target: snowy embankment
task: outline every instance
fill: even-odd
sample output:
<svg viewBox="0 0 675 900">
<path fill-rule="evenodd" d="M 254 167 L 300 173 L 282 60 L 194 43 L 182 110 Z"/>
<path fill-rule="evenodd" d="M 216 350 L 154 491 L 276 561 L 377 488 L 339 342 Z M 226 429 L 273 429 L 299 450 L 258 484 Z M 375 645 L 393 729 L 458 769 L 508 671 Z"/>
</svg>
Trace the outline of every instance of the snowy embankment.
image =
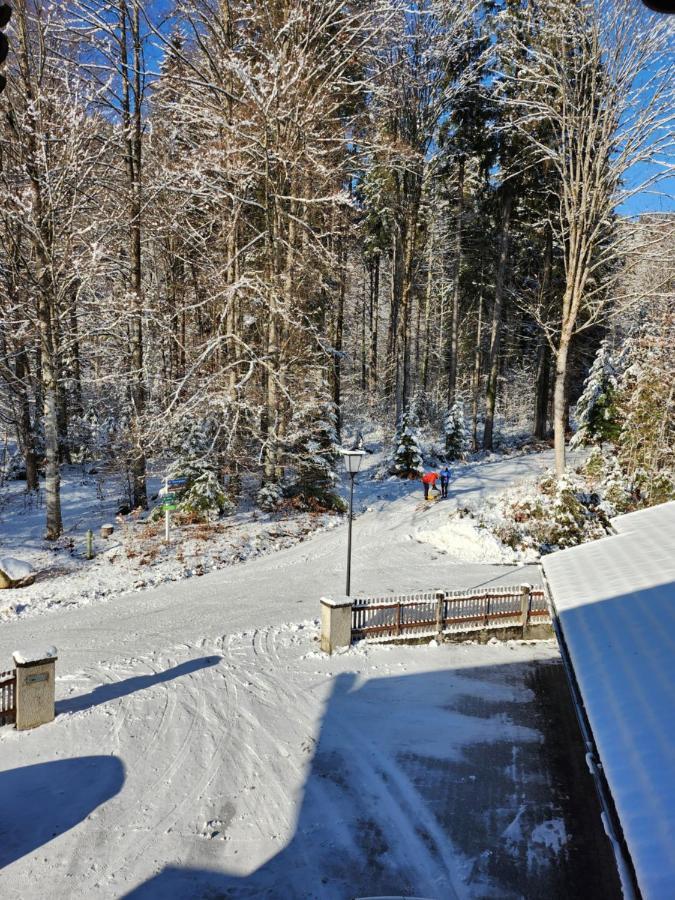
<svg viewBox="0 0 675 900">
<path fill-rule="evenodd" d="M 429 544 L 446 553 L 454 560 L 479 563 L 516 564 L 521 561 L 520 555 L 515 551 L 507 547 L 488 530 L 479 526 L 471 516 L 448 515 L 447 521 L 432 530 L 419 530 L 416 535 L 418 540 Z"/>
<path fill-rule="evenodd" d="M 6 487 L 0 511 L 0 552 L 21 558 L 14 563 L 14 571 L 24 566 L 26 574 L 37 572 L 35 583 L 28 587 L 0 592 L 0 620 L 35 615 L 50 610 L 89 605 L 119 594 L 138 591 L 207 574 L 299 543 L 318 531 L 340 525 L 340 520 L 337 516 L 294 512 L 283 517 L 252 510 L 238 513 L 222 521 L 204 525 L 173 526 L 170 545 L 165 544 L 163 522 L 137 521 L 132 516 L 115 518 L 115 483 L 109 483 L 103 497 L 99 479 L 81 474 L 75 466 L 65 470 L 61 490 L 64 519 L 64 536 L 54 544 L 43 541 L 44 509 L 33 497 L 28 504 L 21 482 L 16 482 Z M 86 559 L 86 529 L 94 531 L 94 559 Z M 106 522 L 115 522 L 115 531 L 109 539 L 100 538 L 99 529 Z"/>
</svg>

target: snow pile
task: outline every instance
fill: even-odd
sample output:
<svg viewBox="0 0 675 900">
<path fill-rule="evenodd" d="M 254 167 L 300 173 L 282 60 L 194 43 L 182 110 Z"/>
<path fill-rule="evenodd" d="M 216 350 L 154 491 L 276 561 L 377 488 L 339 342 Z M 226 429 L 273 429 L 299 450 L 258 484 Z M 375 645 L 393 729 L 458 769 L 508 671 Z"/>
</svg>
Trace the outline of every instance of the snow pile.
<svg viewBox="0 0 675 900">
<path fill-rule="evenodd" d="M 55 646 L 50 646 L 41 651 L 36 649 L 20 651 L 14 651 L 13 656 L 14 661 L 18 666 L 27 665 L 49 659 L 54 659 L 58 658 L 58 652 Z"/>
<path fill-rule="evenodd" d="M 439 527 L 433 530 L 419 531 L 416 536 L 419 541 L 430 544 L 458 561 L 480 563 L 514 563 L 519 561 L 519 554 L 502 543 L 491 531 L 477 523 L 473 517 L 454 514 Z"/>
<path fill-rule="evenodd" d="M 17 582 L 21 581 L 35 574 L 35 569 L 29 563 L 10 557 L 0 557 L 0 570 L 10 581 Z"/>
</svg>

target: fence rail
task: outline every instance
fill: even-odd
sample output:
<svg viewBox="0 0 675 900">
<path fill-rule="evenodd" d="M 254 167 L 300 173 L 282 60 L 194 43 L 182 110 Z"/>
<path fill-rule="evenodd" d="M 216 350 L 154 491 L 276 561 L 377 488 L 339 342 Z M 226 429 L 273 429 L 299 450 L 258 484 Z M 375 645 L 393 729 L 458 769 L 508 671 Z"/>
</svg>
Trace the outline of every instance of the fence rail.
<svg viewBox="0 0 675 900">
<path fill-rule="evenodd" d="M 0 672 L 0 726 L 14 723 L 16 719 L 16 670 L 9 670 L 11 671 Z"/>
<path fill-rule="evenodd" d="M 466 592 L 430 592 L 356 599 L 352 607 L 352 639 L 426 636 L 435 634 L 472 631 L 551 622 L 543 590 L 513 586 Z"/>
</svg>

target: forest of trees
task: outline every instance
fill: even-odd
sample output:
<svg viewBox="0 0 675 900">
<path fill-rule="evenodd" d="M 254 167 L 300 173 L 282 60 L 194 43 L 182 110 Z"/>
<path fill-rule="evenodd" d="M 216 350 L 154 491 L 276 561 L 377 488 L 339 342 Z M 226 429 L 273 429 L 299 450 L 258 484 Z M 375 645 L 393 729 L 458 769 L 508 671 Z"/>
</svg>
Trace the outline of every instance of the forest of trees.
<svg viewBox="0 0 675 900">
<path fill-rule="evenodd" d="M 493 449 L 500 412 L 520 417 L 538 439 L 554 438 L 558 473 L 563 473 L 569 414 L 601 342 L 627 333 L 654 308 L 667 355 L 672 329 L 674 218 L 669 214 L 628 217 L 632 197 L 646 197 L 673 164 L 675 89 L 673 20 L 612 0 L 180 0 L 13 0 L 6 88 L 0 97 L 0 420 L 22 448 L 29 492 L 46 476 L 47 537 L 61 533 L 60 468 L 65 462 L 112 459 L 128 482 L 130 506 L 147 507 L 146 469 L 150 459 L 190 456 L 216 473 L 233 501 L 244 475 L 256 474 L 266 503 L 281 488 L 319 494 L 327 486 L 349 404 L 393 430 L 414 401 L 417 416 L 442 432 L 450 411 L 465 415 L 473 449 Z"/>
</svg>

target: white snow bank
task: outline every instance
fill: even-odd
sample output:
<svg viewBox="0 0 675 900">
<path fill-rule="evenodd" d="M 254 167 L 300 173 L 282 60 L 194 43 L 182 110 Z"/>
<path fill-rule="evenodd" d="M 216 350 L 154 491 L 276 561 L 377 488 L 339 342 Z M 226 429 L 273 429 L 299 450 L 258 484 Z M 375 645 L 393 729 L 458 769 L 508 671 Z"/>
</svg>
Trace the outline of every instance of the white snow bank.
<svg viewBox="0 0 675 900">
<path fill-rule="evenodd" d="M 479 563 L 518 563 L 519 557 L 517 553 L 503 544 L 488 530 L 479 526 L 471 517 L 451 515 L 447 522 L 433 530 L 419 531 L 416 536 L 419 541 L 428 543 L 458 560 Z"/>
<path fill-rule="evenodd" d="M 35 569 L 28 563 L 12 557 L 0 557 L 0 570 L 12 581 L 19 581 L 35 573 Z"/>
</svg>

